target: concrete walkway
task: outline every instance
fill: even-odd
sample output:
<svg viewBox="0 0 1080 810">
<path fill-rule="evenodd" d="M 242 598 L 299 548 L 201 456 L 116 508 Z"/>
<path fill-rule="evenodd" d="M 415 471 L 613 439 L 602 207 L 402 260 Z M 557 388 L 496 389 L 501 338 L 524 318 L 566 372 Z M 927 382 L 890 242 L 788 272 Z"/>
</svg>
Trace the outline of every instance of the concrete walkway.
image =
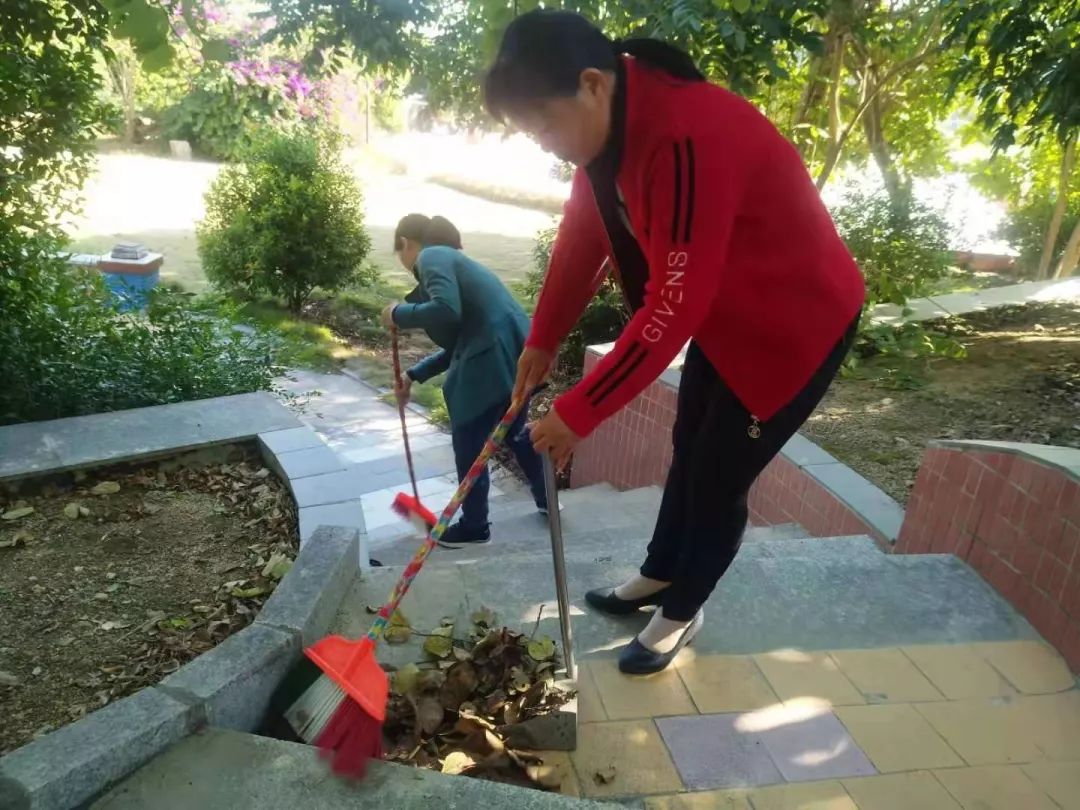
<svg viewBox="0 0 1080 810">
<path fill-rule="evenodd" d="M 410 488 L 397 408 L 381 400 L 376 389 L 349 376 L 292 370 L 282 382 L 285 389 L 296 394 L 318 391 L 319 395 L 310 398 L 300 420 L 314 429 L 338 456 L 346 470 L 332 484 L 342 484 L 340 498 L 332 497 L 313 514 L 301 516 L 301 522 L 322 523 L 329 525 L 358 525 L 357 516 L 362 515 L 361 531 L 367 532 L 368 553 L 377 559 L 379 550 L 413 534 L 410 527 L 390 508 L 395 495 Z M 407 423 L 420 494 L 428 507 L 437 512 L 443 508 L 458 484 L 450 436 L 418 412 L 407 413 Z M 493 484 L 490 497 L 499 497 L 504 490 Z"/>
<path fill-rule="evenodd" d="M 1080 278 L 1029 282 L 969 292 L 947 294 L 909 301 L 906 315 L 904 308 L 891 304 L 882 304 L 874 308 L 871 316 L 874 321 L 881 324 L 898 325 L 907 322 L 922 321 L 961 315 L 1006 306 L 1014 306 L 1040 302 L 1065 301 L 1080 302 Z"/>
</svg>

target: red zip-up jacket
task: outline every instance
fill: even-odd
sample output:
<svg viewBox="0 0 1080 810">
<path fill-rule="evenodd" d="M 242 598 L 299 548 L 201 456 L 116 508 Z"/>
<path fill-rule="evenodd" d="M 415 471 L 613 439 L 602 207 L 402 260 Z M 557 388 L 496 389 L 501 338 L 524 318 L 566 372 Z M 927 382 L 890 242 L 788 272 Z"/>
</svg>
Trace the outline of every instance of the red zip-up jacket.
<svg viewBox="0 0 1080 810">
<path fill-rule="evenodd" d="M 669 366 L 686 343 L 693 338 L 752 418 L 766 423 L 803 388 L 858 315 L 866 296 L 862 275 L 840 237 L 797 151 L 751 103 L 713 84 L 680 80 L 624 57 L 613 124 L 613 146 L 591 166 L 576 170 L 526 345 L 555 352 L 605 278 L 609 259 L 635 313 L 612 349 L 587 376 L 553 403 L 557 413 L 582 438 L 639 394 Z"/>
</svg>

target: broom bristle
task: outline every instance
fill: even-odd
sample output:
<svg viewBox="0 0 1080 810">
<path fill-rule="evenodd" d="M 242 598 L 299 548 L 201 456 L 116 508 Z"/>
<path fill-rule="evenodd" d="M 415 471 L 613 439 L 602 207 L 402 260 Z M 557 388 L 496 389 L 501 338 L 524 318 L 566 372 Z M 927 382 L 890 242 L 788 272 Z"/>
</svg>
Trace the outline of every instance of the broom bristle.
<svg viewBox="0 0 1080 810">
<path fill-rule="evenodd" d="M 332 715 L 321 734 L 317 738 L 315 743 L 321 750 L 322 755 L 330 760 L 333 772 L 341 776 L 361 778 L 365 775 L 370 759 L 382 759 L 382 724 L 365 711 L 356 701 L 347 697 Z"/>
<path fill-rule="evenodd" d="M 323 674 L 312 683 L 284 712 L 285 719 L 296 734 L 306 743 L 312 744 L 328 726 L 340 707 L 348 698 L 345 692 L 335 681 Z"/>
</svg>

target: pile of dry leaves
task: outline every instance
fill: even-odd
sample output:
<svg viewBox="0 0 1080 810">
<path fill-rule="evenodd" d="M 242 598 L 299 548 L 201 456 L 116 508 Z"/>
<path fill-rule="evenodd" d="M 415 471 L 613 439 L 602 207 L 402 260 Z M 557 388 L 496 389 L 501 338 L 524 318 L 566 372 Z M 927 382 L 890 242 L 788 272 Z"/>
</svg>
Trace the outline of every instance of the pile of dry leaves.
<svg viewBox="0 0 1080 810">
<path fill-rule="evenodd" d="M 0 699 L 7 720 L 0 725 L 0 754 L 167 676 L 251 622 L 292 563 L 298 548 L 295 508 L 286 490 L 251 449 L 230 447 L 214 463 L 170 461 L 147 465 L 117 467 L 39 482 L 16 493 L 0 493 L 0 665 Z"/>
<path fill-rule="evenodd" d="M 396 669 L 391 678 L 391 696 L 384 728 L 387 759 L 452 774 L 461 774 L 498 782 L 556 790 L 560 787 L 560 775 L 537 755 L 512 749 L 507 742 L 513 726 L 556 710 L 575 696 L 554 683 L 558 665 L 556 643 L 548 636 L 530 637 L 495 625 L 495 614 L 484 608 L 472 615 L 472 627 L 467 640 L 454 639 L 453 619 L 444 619 L 441 626 L 426 638 L 423 648 L 428 660 Z M 387 643 L 401 643 L 413 632 L 399 614 L 386 637 Z"/>
</svg>

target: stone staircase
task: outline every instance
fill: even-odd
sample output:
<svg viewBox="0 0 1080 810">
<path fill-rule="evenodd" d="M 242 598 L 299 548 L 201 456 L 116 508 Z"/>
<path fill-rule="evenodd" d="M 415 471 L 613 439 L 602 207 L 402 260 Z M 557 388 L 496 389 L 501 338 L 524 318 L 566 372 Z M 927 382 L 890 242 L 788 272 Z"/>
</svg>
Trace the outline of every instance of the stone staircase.
<svg viewBox="0 0 1080 810">
<path fill-rule="evenodd" d="M 152 806 L 140 802 L 157 795 L 152 807 L 295 807 L 299 802 L 322 807 L 427 807 L 435 796 L 446 807 L 552 808 L 593 805 L 594 800 L 658 809 L 682 807 L 819 806 L 811 804 L 738 804 L 736 796 L 683 804 L 673 794 L 710 787 L 767 785 L 763 790 L 839 789 L 842 801 L 820 807 L 864 808 L 850 798 L 872 787 L 836 780 L 894 770 L 873 745 L 876 719 L 865 741 L 839 706 L 917 712 L 921 698 L 889 696 L 898 679 L 917 679 L 947 708 L 957 696 L 921 673 L 910 650 L 953 650 L 969 655 L 957 683 L 1000 683 L 993 700 L 1039 701 L 999 664 L 996 669 L 978 656 L 999 650 L 1002 642 L 1042 647 L 1033 628 L 972 570 L 951 555 L 889 555 L 867 537 L 807 538 L 798 525 L 750 529 L 737 559 L 706 606 L 706 623 L 683 663 L 652 679 L 623 679 L 614 670 L 613 659 L 648 619 L 647 613 L 616 619 L 587 610 L 583 597 L 587 588 L 618 583 L 637 570 L 659 509 L 658 487 L 623 492 L 601 485 L 561 493 L 575 653 L 579 661 L 578 751 L 554 755 L 566 770 L 565 791 L 584 798 L 568 798 L 382 764 L 362 788 L 345 789 L 316 764 L 309 748 L 215 729 L 187 742 L 147 766 L 95 806 L 107 810 Z M 415 630 L 428 633 L 448 617 L 467 628 L 469 614 L 483 606 L 494 610 L 501 625 L 560 638 L 547 523 L 536 511 L 527 492 L 504 479 L 492 504 L 493 542 L 488 546 L 434 552 L 401 607 Z M 794 754 L 793 743 L 762 738 L 745 750 L 711 750 L 718 736 L 695 725 L 744 716 L 706 712 L 775 711 L 793 696 L 784 692 L 785 676 L 797 695 L 825 696 L 825 707 L 790 721 L 791 733 L 808 737 Z M 341 605 L 332 631 L 349 637 L 363 634 L 371 619 L 367 606 L 381 605 L 417 545 L 417 537 L 396 539 L 387 534 L 373 553 L 385 566 L 359 574 Z M 941 727 L 931 715 L 933 744 L 913 741 L 912 748 L 936 752 L 943 736 L 958 752 L 904 770 L 920 770 L 911 788 L 943 796 L 941 802 L 886 806 L 950 806 L 945 777 L 929 778 L 930 768 L 983 764 L 952 740 L 946 716 Z M 398 666 L 421 660 L 423 638 L 416 635 L 405 645 L 380 647 L 380 660 Z M 838 671 L 846 650 L 865 664 L 880 653 L 889 670 Z M 766 754 L 768 769 L 758 782 L 736 759 Z M 592 780 L 591 773 L 615 759 L 620 775 L 609 785 Z M 230 760 L 249 762 L 238 771 L 197 779 L 200 766 L 215 774 Z M 1042 720 L 1062 714 L 1061 706 L 1030 705 Z M 743 705 L 752 679 L 766 698 Z M 805 775 L 805 761 L 824 761 L 820 775 Z M 905 713 L 893 737 L 915 732 Z M 1045 696 L 1070 700 L 1078 693 L 1054 681 L 1061 693 Z M 217 780 L 231 786 L 218 796 L 206 787 Z M 258 804 L 239 802 L 240 795 L 259 796 Z M 694 665 L 720 666 L 695 676 Z M 713 757 L 697 767 L 686 758 Z M 621 697 L 602 690 L 625 688 Z M 869 704 L 914 701 L 901 706 Z"/>
</svg>

